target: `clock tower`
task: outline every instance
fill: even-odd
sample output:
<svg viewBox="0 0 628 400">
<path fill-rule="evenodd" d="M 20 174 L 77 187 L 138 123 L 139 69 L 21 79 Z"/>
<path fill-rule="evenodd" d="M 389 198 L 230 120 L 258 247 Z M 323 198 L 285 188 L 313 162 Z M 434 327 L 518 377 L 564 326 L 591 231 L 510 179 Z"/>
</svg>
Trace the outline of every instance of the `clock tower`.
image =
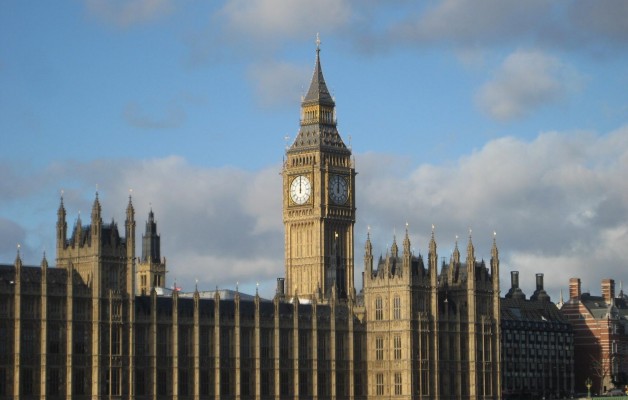
<svg viewBox="0 0 628 400">
<path fill-rule="evenodd" d="M 333 295 L 343 300 L 354 296 L 354 251 L 355 195 L 355 171 L 349 150 L 338 133 L 335 112 L 335 103 L 326 86 L 320 63 L 320 42 L 317 37 L 315 69 L 309 89 L 301 104 L 300 128 L 297 137 L 287 151 L 282 173 L 283 177 L 283 215 L 285 237 L 286 294 L 291 297 L 327 299 Z"/>
</svg>

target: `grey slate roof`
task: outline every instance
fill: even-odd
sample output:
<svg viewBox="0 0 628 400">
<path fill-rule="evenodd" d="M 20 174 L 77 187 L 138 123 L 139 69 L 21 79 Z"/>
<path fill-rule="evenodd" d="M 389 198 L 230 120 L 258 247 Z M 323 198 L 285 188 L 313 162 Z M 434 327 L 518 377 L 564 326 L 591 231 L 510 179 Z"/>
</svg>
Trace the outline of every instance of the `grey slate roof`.
<svg viewBox="0 0 628 400">
<path fill-rule="evenodd" d="M 315 67 L 311 83 L 308 91 L 303 101 L 303 104 L 321 104 L 328 105 L 333 107 L 335 103 L 327 88 L 320 63 L 320 49 L 317 49 Z"/>
</svg>

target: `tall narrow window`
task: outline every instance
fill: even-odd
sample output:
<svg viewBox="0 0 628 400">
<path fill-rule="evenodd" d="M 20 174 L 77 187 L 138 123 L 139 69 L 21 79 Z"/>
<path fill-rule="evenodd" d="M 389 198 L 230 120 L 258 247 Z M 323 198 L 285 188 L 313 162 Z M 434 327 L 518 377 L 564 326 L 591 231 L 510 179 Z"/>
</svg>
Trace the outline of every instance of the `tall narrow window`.
<svg viewBox="0 0 628 400">
<path fill-rule="evenodd" d="M 383 302 L 381 297 L 377 297 L 375 301 L 375 319 L 378 320 L 382 320 L 383 318 Z"/>
<path fill-rule="evenodd" d="M 376 337 L 376 360 L 383 360 L 384 349 L 383 348 L 384 344 L 384 340 L 383 337 Z"/>
<path fill-rule="evenodd" d="M 382 373 L 378 373 L 377 375 L 376 373 L 376 394 L 379 395 L 384 395 L 384 377 Z"/>
<path fill-rule="evenodd" d="M 395 320 L 397 320 L 401 319 L 401 301 L 400 297 L 396 296 L 393 301 L 393 315 Z"/>
<path fill-rule="evenodd" d="M 394 391 L 395 395 L 402 395 L 402 375 L 400 372 L 396 372 L 394 376 Z"/>
<path fill-rule="evenodd" d="M 401 336 L 394 336 L 394 359 L 396 360 L 400 360 L 401 358 L 402 351 L 401 348 Z"/>
</svg>

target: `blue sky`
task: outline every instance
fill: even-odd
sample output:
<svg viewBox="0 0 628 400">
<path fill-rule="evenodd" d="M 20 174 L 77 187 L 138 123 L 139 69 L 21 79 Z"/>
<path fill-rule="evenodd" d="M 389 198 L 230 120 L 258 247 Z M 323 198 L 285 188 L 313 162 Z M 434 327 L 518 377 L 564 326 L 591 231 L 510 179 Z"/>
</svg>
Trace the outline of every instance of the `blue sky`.
<svg viewBox="0 0 628 400">
<path fill-rule="evenodd" d="M 383 253 L 407 222 L 415 251 L 425 253 L 431 225 L 435 223 L 440 256 L 448 259 L 458 234 L 464 247 L 471 227 L 478 254 L 487 258 L 493 231 L 497 231 L 502 259 L 502 287 L 509 287 L 508 270 L 520 270 L 522 287 L 531 295 L 536 271 L 546 273 L 546 285 L 555 299 L 571 275 L 583 277 L 583 285 L 598 293 L 600 279 L 608 277 L 623 281 L 628 257 L 628 52 L 628 4 L 620 1 L 396 1 L 323 0 L 316 2 L 281 0 L 241 0 L 176 2 L 172 0 L 88 0 L 60 2 L 4 1 L 0 9 L 0 261 L 13 262 L 17 242 L 27 264 L 38 264 L 44 251 L 54 258 L 54 225 L 60 193 L 63 189 L 70 227 L 80 211 L 88 213 L 98 184 L 105 220 L 123 221 L 128 191 L 132 187 L 140 231 L 152 206 L 162 234 L 162 252 L 169 260 L 170 277 L 190 288 L 196 278 L 204 288 L 242 286 L 251 290 L 258 280 L 264 293 L 271 294 L 274 278 L 283 275 L 280 169 L 284 148 L 298 130 L 300 97 L 308 88 L 314 62 L 316 33 L 320 32 L 323 72 L 336 100 L 340 134 L 353 148 L 358 174 L 355 272 L 362 270 L 361 250 L 368 224 L 377 250 Z"/>
</svg>

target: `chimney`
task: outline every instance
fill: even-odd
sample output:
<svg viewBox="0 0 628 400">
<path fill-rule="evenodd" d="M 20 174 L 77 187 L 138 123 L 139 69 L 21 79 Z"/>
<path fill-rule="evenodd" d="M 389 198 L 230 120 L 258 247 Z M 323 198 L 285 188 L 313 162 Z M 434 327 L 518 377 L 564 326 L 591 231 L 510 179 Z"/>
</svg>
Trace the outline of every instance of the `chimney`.
<svg viewBox="0 0 628 400">
<path fill-rule="evenodd" d="M 276 294 L 280 296 L 284 296 L 285 292 L 285 288 L 284 285 L 285 279 L 283 278 L 277 278 L 277 283 Z"/>
<path fill-rule="evenodd" d="M 539 291 L 540 291 L 544 289 L 543 284 L 543 276 L 545 276 L 541 273 L 537 273 L 536 276 L 536 290 Z"/>
<path fill-rule="evenodd" d="M 511 288 L 513 289 L 517 289 L 519 286 L 519 272 L 517 271 L 511 271 Z"/>
<path fill-rule="evenodd" d="M 610 279 L 603 279 L 601 283 L 602 291 L 602 296 L 606 304 L 612 304 L 615 297 L 615 287 L 614 280 Z"/>
<path fill-rule="evenodd" d="M 579 278 L 570 278 L 569 283 L 569 295 L 570 299 L 579 299 L 581 295 L 581 282 Z"/>
</svg>

